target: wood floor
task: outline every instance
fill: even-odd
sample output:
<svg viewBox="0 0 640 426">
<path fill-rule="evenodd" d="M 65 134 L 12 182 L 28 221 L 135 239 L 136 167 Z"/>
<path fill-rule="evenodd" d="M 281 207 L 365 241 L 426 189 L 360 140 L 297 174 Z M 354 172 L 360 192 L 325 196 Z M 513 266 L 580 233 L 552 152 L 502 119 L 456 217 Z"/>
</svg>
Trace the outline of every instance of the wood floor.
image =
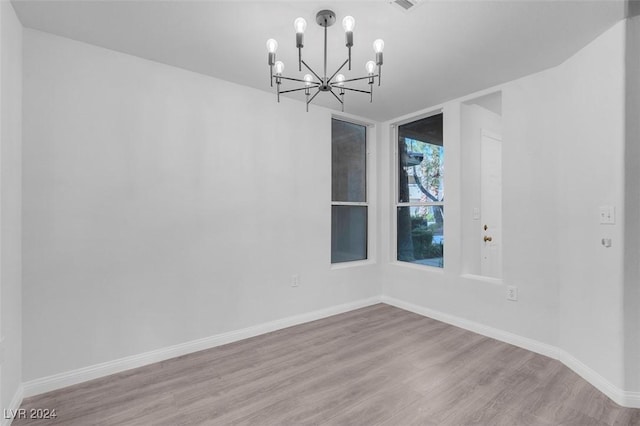
<svg viewBox="0 0 640 426">
<path fill-rule="evenodd" d="M 640 410 L 621 408 L 558 361 L 430 319 L 379 303 L 373 306 L 140 368 L 26 399 L 21 408 L 57 409 L 56 421 L 15 420 L 13 424 L 114 425 L 387 425 L 640 425 Z"/>
</svg>

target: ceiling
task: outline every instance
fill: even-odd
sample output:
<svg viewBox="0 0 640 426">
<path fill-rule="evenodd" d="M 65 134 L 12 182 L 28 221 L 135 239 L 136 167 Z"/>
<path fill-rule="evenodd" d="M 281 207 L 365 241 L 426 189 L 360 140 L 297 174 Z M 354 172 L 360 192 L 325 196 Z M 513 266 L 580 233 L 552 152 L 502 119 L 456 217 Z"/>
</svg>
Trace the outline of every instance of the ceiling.
<svg viewBox="0 0 640 426">
<path fill-rule="evenodd" d="M 559 64 L 625 16 L 625 2 L 621 0 L 595 1 L 494 1 L 426 0 L 406 13 L 387 0 L 367 1 L 188 1 L 184 0 L 164 1 L 50 1 L 14 0 L 13 5 L 24 26 L 138 56 L 266 91 L 275 91 L 270 86 L 265 43 L 269 37 L 279 41 L 278 58 L 286 64 L 285 75 L 301 78 L 305 71 L 298 73 L 293 20 L 300 15 L 308 21 L 303 58 L 315 70 L 322 71 L 323 29 L 314 22 L 318 10 L 332 9 L 339 21 L 328 29 L 329 75 L 347 58 L 341 19 L 350 14 L 356 19 L 352 72 L 344 72 L 348 79 L 365 75 L 364 63 L 374 57 L 372 43 L 377 37 L 385 40 L 381 87 L 374 86 L 374 103 L 369 103 L 368 95 L 349 92 L 345 95 L 345 111 L 377 121 L 384 121 L 545 69 Z M 329 93 L 321 93 L 313 103 L 336 109 L 340 106 Z M 302 100 L 304 95 L 297 93 L 289 95 Z M 283 89 L 295 88 L 288 83 Z"/>
</svg>

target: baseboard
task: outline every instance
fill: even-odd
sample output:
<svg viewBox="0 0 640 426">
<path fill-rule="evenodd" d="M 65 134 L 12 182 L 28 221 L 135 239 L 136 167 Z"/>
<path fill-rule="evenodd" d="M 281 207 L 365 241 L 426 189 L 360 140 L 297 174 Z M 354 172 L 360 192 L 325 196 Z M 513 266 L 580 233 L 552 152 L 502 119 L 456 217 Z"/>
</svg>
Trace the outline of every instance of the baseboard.
<svg viewBox="0 0 640 426">
<path fill-rule="evenodd" d="M 226 344 L 274 331 L 350 311 L 382 302 L 395 307 L 434 319 L 547 356 L 560 361 L 619 405 L 632 408 L 640 408 L 640 392 L 626 392 L 614 385 L 605 378 L 573 356 L 560 348 L 462 318 L 386 296 L 381 296 L 361 300 L 281 319 L 164 348 L 54 375 L 26 382 L 18 389 L 12 401 L 10 409 L 18 409 L 23 398 L 32 396 L 161 361 L 175 357 Z M 3 419 L 1 426 L 11 425 L 11 420 Z"/>
<path fill-rule="evenodd" d="M 560 361 L 620 406 L 632 408 L 640 408 L 640 392 L 630 392 L 624 391 L 613 384 L 601 375 L 564 350 L 544 343 L 472 321 L 386 296 L 381 296 L 381 302 L 408 311 L 462 328 L 488 337 L 523 348 Z"/>
<path fill-rule="evenodd" d="M 557 359 L 607 396 L 612 400 L 619 405 L 630 408 L 640 408 L 640 392 L 631 392 L 622 390 L 613 384 L 601 375 L 576 358 L 572 355 L 565 351 L 561 351 L 560 355 Z"/>
<path fill-rule="evenodd" d="M 3 415 L 1 420 L 0 425 L 5 426 L 10 426 L 14 418 L 7 418 L 5 417 L 7 413 L 17 413 L 17 411 L 20 407 L 22 403 L 24 396 L 24 390 L 23 385 L 20 385 L 16 391 L 8 408 L 3 410 Z"/>
<path fill-rule="evenodd" d="M 424 307 L 386 296 L 381 296 L 382 303 L 388 304 L 414 313 L 434 319 L 498 340 L 556 359 L 559 357 L 559 351 L 556 347 L 546 344 L 508 332 L 459 317 Z"/>
<path fill-rule="evenodd" d="M 206 349 L 226 344 L 289 327 L 328 317 L 372 305 L 380 302 L 380 296 L 361 300 L 289 317 L 192 341 L 95 365 L 25 382 L 23 385 L 25 398 L 120 372 Z"/>
<path fill-rule="evenodd" d="M 624 400 L 625 404 L 619 404 L 626 407 L 631 408 L 636 408 L 640 409 L 640 392 L 631 392 L 625 391 L 624 394 Z"/>
</svg>

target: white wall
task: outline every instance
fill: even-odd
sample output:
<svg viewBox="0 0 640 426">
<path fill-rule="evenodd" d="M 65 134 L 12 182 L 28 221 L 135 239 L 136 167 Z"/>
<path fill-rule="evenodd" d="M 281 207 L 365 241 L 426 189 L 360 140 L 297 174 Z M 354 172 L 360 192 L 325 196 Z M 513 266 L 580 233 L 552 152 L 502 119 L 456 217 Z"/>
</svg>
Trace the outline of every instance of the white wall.
<svg viewBox="0 0 640 426">
<path fill-rule="evenodd" d="M 559 283 L 558 340 L 560 346 L 620 388 L 624 388 L 623 364 L 624 338 L 623 308 L 624 208 L 625 88 L 624 84 L 625 36 L 625 23 L 621 22 L 556 69 L 560 79 L 555 98 L 559 107 L 555 129 L 557 142 L 555 151 L 558 161 L 556 189 L 558 234 L 558 265 Z M 599 225 L 599 207 L 603 205 L 615 206 L 617 215 L 616 225 Z M 612 248 L 605 248 L 600 244 L 603 237 L 612 238 Z"/>
<path fill-rule="evenodd" d="M 22 345 L 21 328 L 21 162 L 22 124 L 22 27 L 9 1 L 0 1 L 0 304 L 0 365 L 1 371 L 0 394 L 1 409 L 17 408 L 14 404 L 19 402 L 22 377 L 21 349 Z"/>
<path fill-rule="evenodd" d="M 509 333 L 560 349 L 595 372 L 606 383 L 628 391 L 624 384 L 623 287 L 624 157 L 624 49 L 625 25 L 622 21 L 558 67 L 491 89 L 503 92 L 503 202 L 504 278 L 502 284 L 460 277 L 464 271 L 460 246 L 463 239 L 461 228 L 466 214 L 460 196 L 465 191 L 461 167 L 461 103 L 480 94 L 449 102 L 442 106 L 445 116 L 447 214 L 445 231 L 446 269 L 441 271 L 394 263 L 382 264 L 383 293 L 403 303 Z M 412 117 L 405 115 L 380 127 L 380 200 L 391 200 L 393 161 L 388 125 Z M 616 225 L 599 225 L 599 205 L 615 205 L 618 216 Z M 383 225 L 381 247 L 383 260 L 391 259 L 392 231 Z M 506 301 L 506 285 L 518 285 L 519 302 Z M 606 250 L 599 244 L 602 237 L 612 237 L 614 246 Z M 383 206 L 380 220 L 391 222 L 392 210 Z"/>
<path fill-rule="evenodd" d="M 625 181 L 625 212 L 624 221 L 625 243 L 625 291 L 624 295 L 625 331 L 625 388 L 640 391 L 640 332 L 640 192 L 637 187 L 640 180 L 640 122 L 638 118 L 640 114 L 640 16 L 635 16 L 627 21 L 626 52 L 626 105 Z M 640 13 L 640 2 L 630 2 L 629 7 L 635 7 L 634 14 Z"/>
<path fill-rule="evenodd" d="M 383 257 L 391 261 L 389 265 L 382 264 L 383 293 L 390 297 L 553 345 L 557 342 L 554 324 L 557 308 L 556 241 L 549 241 L 543 250 L 539 248 L 540 224 L 547 224 L 552 239 L 555 234 L 555 206 L 554 183 L 555 157 L 547 154 L 554 151 L 553 130 L 537 119 L 551 116 L 548 94 L 552 93 L 555 81 L 551 70 L 500 87 L 503 95 L 502 125 L 503 147 L 503 284 L 460 276 L 468 271 L 464 269 L 462 243 L 468 237 L 463 234 L 463 226 L 468 212 L 463 209 L 462 195 L 469 188 L 463 188 L 462 149 L 461 140 L 462 104 L 467 98 L 452 101 L 436 108 L 444 111 L 446 207 L 445 232 L 445 270 L 439 270 L 393 262 L 391 249 L 391 232 L 384 232 L 380 250 L 387 249 Z M 379 150 L 381 159 L 380 180 L 389 181 L 393 170 L 392 149 L 381 137 Z M 520 299 L 517 303 L 506 301 L 506 284 L 519 286 Z M 391 199 L 392 187 L 381 182 L 380 200 Z M 392 222 L 392 209 L 383 209 L 380 220 Z M 397 120 L 410 119 L 410 115 Z"/>
<path fill-rule="evenodd" d="M 330 270 L 330 111 L 312 106 L 306 114 L 304 104 L 285 99 L 278 105 L 274 94 L 254 90 L 190 72 L 32 30 L 24 30 L 24 243 L 24 377 L 27 381 L 261 323 L 374 296 L 380 293 L 374 266 Z M 290 284 L 292 273 L 300 274 L 300 287 L 292 288 Z"/>
</svg>

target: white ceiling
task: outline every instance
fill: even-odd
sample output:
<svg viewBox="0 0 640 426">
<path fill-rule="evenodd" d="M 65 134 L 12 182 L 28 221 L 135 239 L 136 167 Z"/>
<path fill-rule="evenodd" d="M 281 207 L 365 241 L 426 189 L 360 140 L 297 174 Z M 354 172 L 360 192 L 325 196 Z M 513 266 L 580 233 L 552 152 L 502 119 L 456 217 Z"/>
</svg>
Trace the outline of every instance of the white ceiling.
<svg viewBox="0 0 640 426">
<path fill-rule="evenodd" d="M 354 15 L 356 22 L 352 71 L 344 73 L 350 78 L 365 75 L 364 62 L 374 58 L 372 43 L 377 37 L 385 40 L 382 86 L 374 88 L 374 103 L 369 103 L 368 95 L 353 93 L 345 94 L 345 112 L 380 121 L 390 119 L 557 65 L 625 16 L 625 3 L 621 0 L 595 1 L 457 1 L 426 0 L 407 14 L 385 0 L 370 1 L 184 1 L 46 1 L 14 0 L 13 4 L 21 21 L 25 26 L 175 66 L 270 92 L 265 41 L 273 37 L 279 42 L 278 59 L 286 63 L 285 75 L 301 78 L 305 71 L 298 73 L 293 20 L 300 15 L 308 21 L 303 57 L 310 66 L 322 72 L 323 29 L 315 23 L 315 14 L 322 9 L 332 9 L 339 21 L 328 29 L 329 74 L 347 58 L 341 19 L 346 15 Z M 321 93 L 314 103 L 338 109 L 337 101 L 329 93 Z"/>
</svg>

